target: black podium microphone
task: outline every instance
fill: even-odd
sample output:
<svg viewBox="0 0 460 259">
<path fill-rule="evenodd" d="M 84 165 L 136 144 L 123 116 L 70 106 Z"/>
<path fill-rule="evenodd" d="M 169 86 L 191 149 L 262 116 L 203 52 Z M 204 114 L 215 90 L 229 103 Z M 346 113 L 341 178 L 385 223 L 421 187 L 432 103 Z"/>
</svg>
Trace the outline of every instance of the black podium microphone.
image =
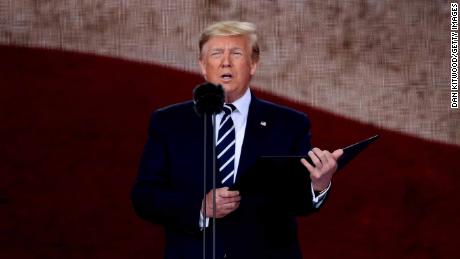
<svg viewBox="0 0 460 259">
<path fill-rule="evenodd" d="M 194 107 L 196 112 L 200 115 L 205 113 L 210 114 L 215 114 L 220 113 L 223 109 L 223 107 L 225 96 L 223 88 L 221 85 L 215 85 L 211 83 L 207 82 L 197 86 L 193 91 L 194 102 L 195 106 Z"/>
</svg>

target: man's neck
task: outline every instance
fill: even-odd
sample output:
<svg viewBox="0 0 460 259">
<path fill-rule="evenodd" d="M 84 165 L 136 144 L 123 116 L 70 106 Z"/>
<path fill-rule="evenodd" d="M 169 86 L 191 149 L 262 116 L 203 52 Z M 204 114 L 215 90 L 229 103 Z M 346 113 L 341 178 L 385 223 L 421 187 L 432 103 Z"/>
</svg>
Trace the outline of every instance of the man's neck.
<svg viewBox="0 0 460 259">
<path fill-rule="evenodd" d="M 237 95 L 235 96 L 230 93 L 225 92 L 225 103 L 233 103 L 240 99 L 241 98 L 249 91 L 249 87 L 247 87 L 245 91 L 241 93 L 241 92 Z"/>
</svg>

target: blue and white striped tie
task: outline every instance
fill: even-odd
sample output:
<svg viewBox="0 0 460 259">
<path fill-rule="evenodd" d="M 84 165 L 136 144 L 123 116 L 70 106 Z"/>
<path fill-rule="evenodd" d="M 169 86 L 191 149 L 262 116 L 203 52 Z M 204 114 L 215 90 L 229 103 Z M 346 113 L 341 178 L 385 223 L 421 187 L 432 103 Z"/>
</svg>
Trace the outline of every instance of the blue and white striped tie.
<svg viewBox="0 0 460 259">
<path fill-rule="evenodd" d="M 235 162 L 235 146 L 236 142 L 235 133 L 235 129 L 233 121 L 230 115 L 237 108 L 231 104 L 225 104 L 223 109 L 225 113 L 222 119 L 218 129 L 218 136 L 216 144 L 217 164 L 218 171 L 217 180 L 217 186 L 220 187 L 227 186 L 231 186 L 234 182 L 235 170 L 234 160 Z"/>
</svg>

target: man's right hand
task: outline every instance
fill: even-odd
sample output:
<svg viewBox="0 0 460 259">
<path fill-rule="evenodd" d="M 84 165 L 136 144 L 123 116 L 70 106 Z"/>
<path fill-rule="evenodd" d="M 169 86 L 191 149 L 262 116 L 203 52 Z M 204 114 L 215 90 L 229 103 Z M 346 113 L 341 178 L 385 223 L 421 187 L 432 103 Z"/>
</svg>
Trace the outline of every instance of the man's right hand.
<svg viewBox="0 0 460 259">
<path fill-rule="evenodd" d="M 227 187 L 224 187 L 216 189 L 216 218 L 220 218 L 224 217 L 238 208 L 241 198 L 238 191 L 229 191 Z M 206 200 L 206 217 L 213 218 L 213 194 L 212 190 L 206 194 L 206 199 L 203 199 L 201 212 L 204 213 L 204 201 Z"/>
</svg>

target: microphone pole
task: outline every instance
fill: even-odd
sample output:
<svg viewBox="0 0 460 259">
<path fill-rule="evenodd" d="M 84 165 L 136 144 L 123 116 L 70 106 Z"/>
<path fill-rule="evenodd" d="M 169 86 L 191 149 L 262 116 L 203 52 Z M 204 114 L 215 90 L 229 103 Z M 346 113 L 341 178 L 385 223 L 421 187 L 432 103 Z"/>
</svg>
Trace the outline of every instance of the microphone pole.
<svg viewBox="0 0 460 259">
<path fill-rule="evenodd" d="M 212 124 L 213 128 L 212 133 L 212 159 L 213 163 L 212 174 L 212 190 L 213 210 L 212 233 L 213 234 L 212 241 L 212 258 L 215 259 L 216 253 L 216 177 L 216 131 L 217 126 L 216 124 L 215 115 L 223 110 L 224 99 L 225 99 L 224 91 L 221 85 L 215 85 L 211 83 L 205 83 L 198 86 L 193 90 L 194 102 L 194 108 L 197 114 L 203 117 L 204 134 L 203 149 L 204 150 L 203 157 L 204 168 L 203 173 L 203 195 L 204 199 L 202 224 L 203 228 L 203 259 L 206 259 L 206 193 L 207 189 L 206 185 L 207 179 L 206 180 L 207 168 L 207 124 L 208 116 L 212 115 Z"/>
</svg>

